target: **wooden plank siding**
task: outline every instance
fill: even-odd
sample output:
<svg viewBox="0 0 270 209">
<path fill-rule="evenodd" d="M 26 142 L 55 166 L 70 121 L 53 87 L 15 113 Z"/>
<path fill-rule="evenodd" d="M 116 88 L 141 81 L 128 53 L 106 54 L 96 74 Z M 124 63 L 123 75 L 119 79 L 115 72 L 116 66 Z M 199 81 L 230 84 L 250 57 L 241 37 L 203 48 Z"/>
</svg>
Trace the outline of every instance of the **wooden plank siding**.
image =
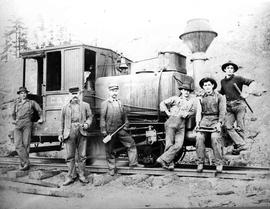
<svg viewBox="0 0 270 209">
<path fill-rule="evenodd" d="M 64 62 L 64 66 L 62 66 L 64 69 L 63 78 L 64 76 L 63 90 L 67 90 L 72 87 L 77 87 L 81 88 L 82 86 L 83 67 L 82 54 L 82 49 L 80 48 L 73 48 L 71 49 L 67 49 L 63 50 Z"/>
</svg>

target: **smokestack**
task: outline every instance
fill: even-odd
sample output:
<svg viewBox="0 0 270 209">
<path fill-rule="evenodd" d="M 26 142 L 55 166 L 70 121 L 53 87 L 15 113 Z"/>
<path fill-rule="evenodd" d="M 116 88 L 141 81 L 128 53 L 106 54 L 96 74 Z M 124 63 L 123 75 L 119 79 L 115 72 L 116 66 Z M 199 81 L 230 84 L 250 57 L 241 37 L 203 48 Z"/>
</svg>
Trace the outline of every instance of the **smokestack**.
<svg viewBox="0 0 270 209">
<path fill-rule="evenodd" d="M 204 77 L 209 75 L 206 68 L 205 63 L 208 59 L 205 54 L 205 53 L 215 37 L 218 35 L 215 31 L 213 31 L 207 19 L 199 18 L 195 18 L 197 19 L 192 19 L 187 22 L 187 25 L 185 29 L 185 32 L 178 37 L 188 46 L 192 53 L 192 57 L 191 60 L 193 67 L 193 76 L 194 80 L 195 90 L 199 90 L 200 89 L 199 84 L 200 79 Z"/>
</svg>

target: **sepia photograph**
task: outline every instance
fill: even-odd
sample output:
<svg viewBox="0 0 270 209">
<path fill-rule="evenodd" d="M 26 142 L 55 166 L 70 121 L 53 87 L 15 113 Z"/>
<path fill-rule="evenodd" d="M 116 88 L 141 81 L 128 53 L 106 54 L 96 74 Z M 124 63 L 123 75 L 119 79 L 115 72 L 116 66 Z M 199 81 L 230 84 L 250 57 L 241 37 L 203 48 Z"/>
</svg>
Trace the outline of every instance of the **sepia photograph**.
<svg viewBox="0 0 270 209">
<path fill-rule="evenodd" d="M 168 208 L 270 208 L 270 9 L 270 0 L 136 0 L 22 0 L 0 0 L 0 209 L 135 209 Z"/>
</svg>

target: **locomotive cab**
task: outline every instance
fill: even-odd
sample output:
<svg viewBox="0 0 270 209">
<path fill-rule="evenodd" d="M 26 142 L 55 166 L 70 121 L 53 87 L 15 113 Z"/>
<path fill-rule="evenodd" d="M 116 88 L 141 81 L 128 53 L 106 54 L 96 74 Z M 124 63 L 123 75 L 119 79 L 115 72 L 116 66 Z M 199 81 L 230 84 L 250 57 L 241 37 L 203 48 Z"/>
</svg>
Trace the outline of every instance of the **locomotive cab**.
<svg viewBox="0 0 270 209">
<path fill-rule="evenodd" d="M 121 74 L 121 72 L 117 70 L 117 66 L 120 54 L 108 49 L 85 45 L 66 45 L 68 46 L 51 47 L 28 51 L 22 52 L 20 55 L 23 60 L 23 86 L 27 86 L 30 91 L 29 98 L 34 100 L 39 103 L 43 111 L 44 122 L 41 124 L 34 123 L 32 138 L 32 143 L 31 152 L 48 151 L 61 149 L 61 145 L 59 145 L 57 138 L 59 134 L 61 109 L 69 100 L 69 88 L 74 87 L 78 87 L 83 90 L 83 100 L 90 104 L 94 117 L 97 113 L 95 94 L 96 96 L 95 83 L 97 78 L 104 76 L 113 76 Z M 42 144 L 47 142 L 56 144 L 57 145 L 42 146 Z M 125 58 L 128 64 L 132 61 Z M 129 72 L 129 68 L 124 73 L 126 74 Z M 35 123 L 39 118 L 34 118 Z M 90 132 L 98 132 L 98 130 Z"/>
</svg>

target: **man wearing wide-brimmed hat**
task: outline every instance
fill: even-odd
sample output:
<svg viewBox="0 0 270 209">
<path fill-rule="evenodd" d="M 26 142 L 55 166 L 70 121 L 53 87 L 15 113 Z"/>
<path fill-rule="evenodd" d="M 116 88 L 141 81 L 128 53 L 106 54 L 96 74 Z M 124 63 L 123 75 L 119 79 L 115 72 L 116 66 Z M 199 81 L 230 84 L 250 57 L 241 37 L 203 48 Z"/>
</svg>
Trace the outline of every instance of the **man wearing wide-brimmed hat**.
<svg viewBox="0 0 270 209">
<path fill-rule="evenodd" d="M 206 138 L 210 136 L 211 143 L 211 147 L 213 151 L 215 158 L 216 168 L 217 172 L 222 172 L 223 166 L 223 162 L 221 149 L 222 145 L 221 127 L 224 123 L 225 114 L 226 108 L 226 102 L 224 96 L 215 91 L 217 86 L 217 82 L 213 78 L 209 77 L 204 77 L 206 78 L 201 79 L 199 83 L 200 87 L 206 92 L 198 99 L 196 117 L 196 129 L 197 133 L 196 138 L 196 150 L 198 158 L 198 163 L 197 172 L 202 172 L 205 158 L 205 148 Z"/>
<path fill-rule="evenodd" d="M 87 132 L 92 122 L 92 113 L 90 107 L 88 103 L 82 101 L 81 94 L 82 93 L 78 87 L 74 87 L 69 89 L 70 95 L 70 101 L 62 108 L 61 115 L 61 122 L 60 133 L 58 139 L 65 144 L 66 154 L 66 160 L 68 168 L 68 173 L 65 181 L 62 186 L 66 186 L 74 182 L 78 176 L 79 181 L 83 183 L 89 183 L 85 176 L 86 153 L 87 143 Z M 76 168 L 75 160 L 75 156 L 76 152 L 78 154 L 77 163 L 78 167 Z"/>
<path fill-rule="evenodd" d="M 247 79 L 240 76 L 237 76 L 233 74 L 240 68 L 234 63 L 230 61 L 223 64 L 221 68 L 225 73 L 225 78 L 221 80 L 221 88 L 220 93 L 226 96 L 227 102 L 227 113 L 225 119 L 225 125 L 228 133 L 234 143 L 235 147 L 234 153 L 239 154 L 240 151 L 247 149 L 245 138 L 245 125 L 244 121 L 246 110 L 246 105 L 242 98 L 246 98 L 249 94 L 252 88 L 248 88 L 248 93 L 241 93 L 240 95 L 236 89 L 235 84 L 236 84 L 241 92 L 244 85 L 249 86 L 252 82 L 255 83 L 253 79 Z M 235 120 L 238 125 L 235 129 L 234 126 Z"/>
<path fill-rule="evenodd" d="M 169 98 L 165 100 L 160 103 L 160 110 L 165 112 L 169 117 L 165 124 L 166 140 L 165 152 L 157 159 L 157 163 L 161 164 L 162 167 L 166 169 L 172 170 L 174 169 L 174 165 L 173 161 L 178 151 L 182 148 L 184 140 L 185 132 L 185 123 L 187 118 L 195 114 L 195 100 L 189 94 L 193 91 L 189 83 L 183 83 L 178 87 L 181 93 L 180 96 L 174 96 Z"/>
<path fill-rule="evenodd" d="M 17 152 L 20 159 L 20 170 L 28 170 L 30 166 L 29 155 L 32 127 L 32 122 L 31 120 L 35 110 L 36 111 L 38 112 L 39 118 L 38 123 L 42 123 L 43 122 L 42 111 L 38 103 L 34 101 L 27 98 L 27 96 L 29 92 L 26 87 L 20 87 L 17 93 L 19 97 L 15 102 L 14 108 L 13 111 L 12 116 L 15 121 L 14 138 L 15 148 Z"/>
<path fill-rule="evenodd" d="M 138 163 L 137 149 L 136 145 L 134 140 L 129 133 L 125 130 L 128 126 L 129 122 L 123 105 L 118 97 L 119 89 L 119 84 L 113 82 L 108 85 L 109 98 L 101 103 L 101 107 L 100 126 L 101 132 L 104 137 L 115 132 L 115 131 L 120 128 L 118 132 L 113 135 L 110 141 L 105 144 L 107 165 L 109 169 L 109 174 L 112 176 L 116 174 L 117 172 L 115 155 L 113 151 L 115 145 L 118 139 L 127 149 L 129 161 L 129 165 L 132 169 L 132 167 L 142 167 L 144 166 Z M 125 127 L 122 129 L 119 127 Z"/>
</svg>

